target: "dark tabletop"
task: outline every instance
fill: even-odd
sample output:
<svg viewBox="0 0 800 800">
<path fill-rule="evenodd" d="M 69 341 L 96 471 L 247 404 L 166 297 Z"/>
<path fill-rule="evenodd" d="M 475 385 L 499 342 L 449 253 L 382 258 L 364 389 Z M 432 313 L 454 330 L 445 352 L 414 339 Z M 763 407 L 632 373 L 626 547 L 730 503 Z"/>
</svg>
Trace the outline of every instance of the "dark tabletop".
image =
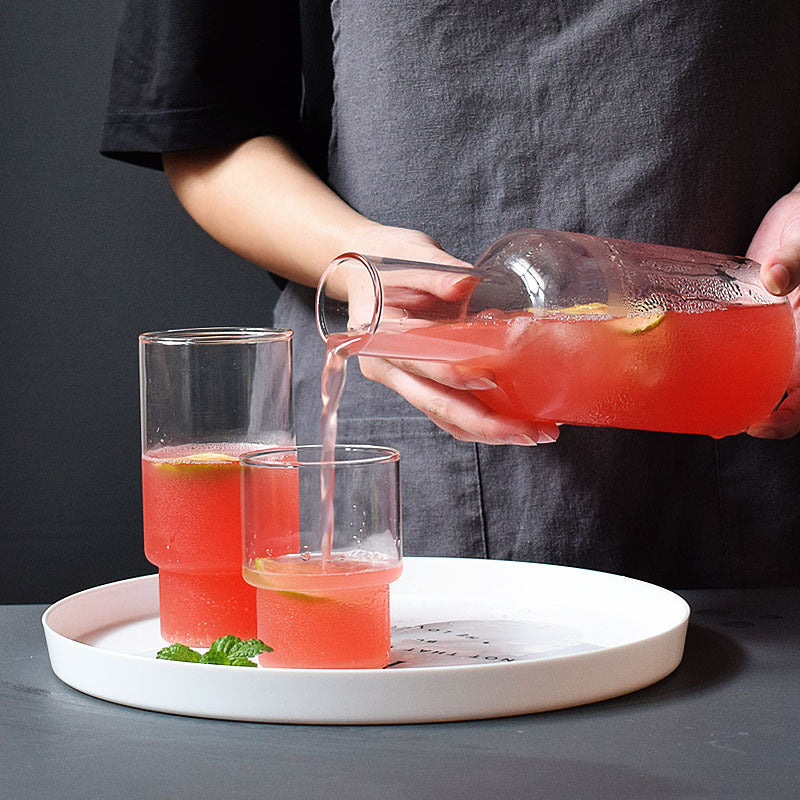
<svg viewBox="0 0 800 800">
<path fill-rule="evenodd" d="M 348 800 L 515 798 L 800 798 L 800 589 L 681 591 L 693 609 L 684 660 L 677 670 L 660 683 L 625 697 L 572 709 L 492 720 L 393 726 L 315 726 L 231 722 L 174 716 L 128 708 L 83 695 L 60 682 L 51 671 L 40 621 L 45 606 L 0 606 L 0 798 L 14 800 L 29 798 L 143 800 L 147 798 L 342 798 Z"/>
</svg>

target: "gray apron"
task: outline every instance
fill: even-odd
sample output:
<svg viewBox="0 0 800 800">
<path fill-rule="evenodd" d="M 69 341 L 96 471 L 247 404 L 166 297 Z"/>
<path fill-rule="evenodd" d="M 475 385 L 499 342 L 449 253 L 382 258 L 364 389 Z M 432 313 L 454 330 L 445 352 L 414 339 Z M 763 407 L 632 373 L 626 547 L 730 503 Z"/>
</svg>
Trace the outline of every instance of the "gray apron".
<svg viewBox="0 0 800 800">
<path fill-rule="evenodd" d="M 384 4 L 368 0 L 333 1 L 335 100 L 329 156 L 330 184 L 354 208 L 380 222 L 424 230 L 455 255 L 473 262 L 494 238 L 519 227 L 557 228 L 741 254 L 770 204 L 800 181 L 800 117 L 796 101 L 800 77 L 800 15 L 793 0 L 766 5 L 670 0 L 656 4 L 627 0 L 518 3 L 507 0 L 408 0 Z M 557 444 L 529 448 L 456 442 L 390 390 L 362 378 L 355 362 L 350 365 L 340 415 L 340 440 L 392 445 L 401 451 L 405 553 L 412 555 L 454 555 L 539 561 L 607 570 L 675 587 L 796 584 L 800 578 L 800 437 L 781 442 L 755 440 L 743 435 L 718 441 L 705 437 L 564 426 Z M 289 284 L 277 305 L 276 323 L 295 329 L 295 396 L 300 440 L 319 441 L 319 381 L 324 352 L 313 322 L 313 290 Z"/>
</svg>

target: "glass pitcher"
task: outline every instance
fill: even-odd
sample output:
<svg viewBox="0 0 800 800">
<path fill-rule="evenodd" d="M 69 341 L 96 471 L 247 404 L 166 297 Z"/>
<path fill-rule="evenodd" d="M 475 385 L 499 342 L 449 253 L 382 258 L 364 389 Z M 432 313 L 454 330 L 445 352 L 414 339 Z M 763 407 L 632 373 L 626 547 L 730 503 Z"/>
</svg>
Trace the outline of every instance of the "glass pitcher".
<svg viewBox="0 0 800 800">
<path fill-rule="evenodd" d="M 496 387 L 475 394 L 493 410 L 518 419 L 723 436 L 739 433 L 763 418 L 781 401 L 788 383 L 795 352 L 794 321 L 788 301 L 769 294 L 759 280 L 759 265 L 745 258 L 559 231 L 527 229 L 510 233 L 489 246 L 473 268 L 404 261 L 347 253 L 334 260 L 323 273 L 318 287 L 316 309 L 319 332 L 329 347 L 364 356 L 442 361 L 492 373 Z"/>
</svg>

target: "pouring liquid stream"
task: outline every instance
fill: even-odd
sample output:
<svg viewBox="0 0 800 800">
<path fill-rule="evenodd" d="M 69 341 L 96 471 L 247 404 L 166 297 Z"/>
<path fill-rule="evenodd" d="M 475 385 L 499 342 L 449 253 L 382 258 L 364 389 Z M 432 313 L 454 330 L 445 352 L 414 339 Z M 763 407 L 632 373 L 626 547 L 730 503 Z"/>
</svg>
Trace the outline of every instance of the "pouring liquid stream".
<svg viewBox="0 0 800 800">
<path fill-rule="evenodd" d="M 322 571 L 326 571 L 331 559 L 334 524 L 335 524 L 333 506 L 335 475 L 335 448 L 337 437 L 339 404 L 345 383 L 347 359 L 349 355 L 359 349 L 363 335 L 339 337 L 327 347 L 321 382 L 321 399 L 322 403 L 321 424 L 321 441 L 322 445 L 321 458 L 323 465 L 320 472 L 321 492 L 320 515 L 321 549 Z"/>
<path fill-rule="evenodd" d="M 319 529 L 321 536 L 321 554 L 322 572 L 327 571 L 331 562 L 333 535 L 335 521 L 333 505 L 335 477 L 335 448 L 337 440 L 339 403 L 345 386 L 347 359 L 351 356 L 361 353 L 382 357 L 410 355 L 423 360 L 442 360 L 455 362 L 482 354 L 485 349 L 489 353 L 492 348 L 483 348 L 476 342 L 459 343 L 448 338 L 437 347 L 435 340 L 425 339 L 419 341 L 407 336 L 398 341 L 397 337 L 403 330 L 398 330 L 378 336 L 363 332 L 336 333 L 329 335 L 321 380 L 321 459 L 324 465 L 321 469 L 320 488 L 321 495 Z"/>
</svg>

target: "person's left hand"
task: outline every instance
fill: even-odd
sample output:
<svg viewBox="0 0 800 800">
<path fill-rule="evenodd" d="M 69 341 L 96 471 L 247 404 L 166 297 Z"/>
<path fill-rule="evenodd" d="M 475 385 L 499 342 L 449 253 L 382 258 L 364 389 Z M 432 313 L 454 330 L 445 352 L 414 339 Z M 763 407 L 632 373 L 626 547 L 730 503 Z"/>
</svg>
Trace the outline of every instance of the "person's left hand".
<svg viewBox="0 0 800 800">
<path fill-rule="evenodd" d="M 752 436 L 760 438 L 785 439 L 794 436 L 800 429 L 800 184 L 793 191 L 783 197 L 774 204 L 762 221 L 748 249 L 747 256 L 761 263 L 761 280 L 770 293 L 780 296 L 788 296 L 794 312 L 797 345 L 794 365 L 787 396 L 778 409 L 763 420 L 750 427 L 747 432 Z"/>
</svg>

